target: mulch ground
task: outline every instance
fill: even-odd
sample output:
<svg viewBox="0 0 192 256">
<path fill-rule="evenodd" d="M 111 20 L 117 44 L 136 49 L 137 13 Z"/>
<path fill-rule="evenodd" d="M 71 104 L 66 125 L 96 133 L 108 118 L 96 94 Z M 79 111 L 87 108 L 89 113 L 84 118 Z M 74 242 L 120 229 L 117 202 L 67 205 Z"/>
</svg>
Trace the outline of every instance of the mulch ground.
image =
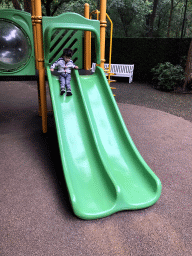
<svg viewBox="0 0 192 256">
<path fill-rule="evenodd" d="M 111 83 L 111 87 L 117 88 L 113 92 L 116 96 L 115 98 L 118 103 L 123 103 L 136 105 L 140 106 L 144 106 L 150 108 L 155 109 L 169 113 L 179 117 L 183 117 L 186 120 L 192 121 L 192 94 L 188 93 L 188 94 L 169 92 L 164 92 L 157 90 L 150 84 L 134 82 L 130 84 L 124 81 L 118 81 L 114 83 Z"/>
<path fill-rule="evenodd" d="M 0 81 L 0 137 L 1 201 L 0 205 L 1 215 L 0 223 L 1 227 L 1 255 L 6 256 L 20 255 L 61 256 L 94 256 L 107 255 L 114 256 L 118 255 L 127 256 L 191 256 L 192 248 L 191 211 L 192 171 L 192 104 L 191 100 L 192 94 L 178 94 L 161 92 L 156 90 L 147 84 L 118 82 L 111 85 L 117 88 L 114 92 L 116 100 L 128 130 L 137 148 L 147 164 L 160 179 L 162 183 L 162 191 L 160 199 L 151 207 L 136 211 L 122 211 L 102 219 L 86 221 L 77 218 L 72 211 L 61 164 L 56 132 L 54 122 L 53 113 L 48 112 L 48 134 L 42 134 L 41 119 L 38 115 L 37 83 L 33 81 L 10 81 L 6 82 Z M 48 110 L 51 109 L 50 97 L 47 89 Z"/>
</svg>

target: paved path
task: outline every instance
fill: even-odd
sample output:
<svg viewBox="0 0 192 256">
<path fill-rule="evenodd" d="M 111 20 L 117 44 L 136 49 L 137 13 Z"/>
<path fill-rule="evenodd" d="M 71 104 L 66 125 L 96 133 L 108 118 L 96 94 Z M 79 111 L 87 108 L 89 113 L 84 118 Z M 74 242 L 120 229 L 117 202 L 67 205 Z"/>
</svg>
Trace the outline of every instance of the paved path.
<svg viewBox="0 0 192 256">
<path fill-rule="evenodd" d="M 23 256 L 27 255 L 50 256 L 56 255 L 75 256 L 125 255 L 140 256 L 190 256 L 192 251 L 192 206 L 191 202 L 192 190 L 192 123 L 179 117 L 154 109 L 130 104 L 118 103 L 121 112 L 127 127 L 139 151 L 147 163 L 161 180 L 163 188 L 161 197 L 156 204 L 149 208 L 137 211 L 124 211 L 99 220 L 87 221 L 81 220 L 74 216 L 68 198 L 66 186 L 63 177 L 52 113 L 49 113 L 48 120 L 49 131 L 46 135 L 41 133 L 41 119 L 37 114 L 38 107 L 36 86 L 34 82 L 0 82 L 0 152 L 1 182 L 0 188 L 1 194 L 1 256 Z M 51 108 L 50 102 L 48 101 L 49 108 Z"/>
</svg>

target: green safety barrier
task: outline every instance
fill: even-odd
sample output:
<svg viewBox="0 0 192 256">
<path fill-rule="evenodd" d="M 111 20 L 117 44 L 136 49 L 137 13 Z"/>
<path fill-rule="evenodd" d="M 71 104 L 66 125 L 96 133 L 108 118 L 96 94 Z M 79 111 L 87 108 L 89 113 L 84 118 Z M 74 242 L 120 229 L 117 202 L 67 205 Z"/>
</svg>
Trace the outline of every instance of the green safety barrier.
<svg viewBox="0 0 192 256">
<path fill-rule="evenodd" d="M 23 11 L 15 10 L 6 10 L 0 10 L 0 76 L 18 76 L 35 75 L 35 61 L 34 50 L 33 33 L 31 17 L 29 13 Z"/>
</svg>

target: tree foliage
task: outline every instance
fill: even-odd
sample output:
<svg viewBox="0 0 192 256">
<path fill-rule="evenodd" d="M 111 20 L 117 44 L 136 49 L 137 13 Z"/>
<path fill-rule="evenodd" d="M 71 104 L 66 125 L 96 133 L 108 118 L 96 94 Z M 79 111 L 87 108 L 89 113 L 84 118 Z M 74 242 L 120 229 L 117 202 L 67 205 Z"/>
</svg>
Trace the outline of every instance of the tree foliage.
<svg viewBox="0 0 192 256">
<path fill-rule="evenodd" d="M 43 15 L 48 16 L 53 16 L 59 13 L 61 9 L 64 9 L 64 6 L 70 2 L 70 0 L 41 0 L 42 5 L 42 9 Z M 23 10 L 31 13 L 31 0 L 0 0 L 0 5 L 4 8 L 14 8 L 19 10 Z M 73 0 L 73 2 L 77 2 L 74 0 Z"/>
<path fill-rule="evenodd" d="M 175 38 L 192 37 L 192 0 L 107 0 L 107 11 L 114 24 L 114 37 L 173 37 Z M 60 14 L 69 11 L 78 13 L 84 16 L 84 4 L 89 3 L 91 12 L 92 10 L 99 9 L 100 1 L 101 0 L 42 0 L 42 7 L 43 15 L 52 16 Z M 0 0 L 0 6 L 3 8 L 13 8 L 26 11 L 31 12 L 30 4 L 31 0 Z M 107 29 L 107 35 L 110 33 Z"/>
<path fill-rule="evenodd" d="M 44 15 L 47 16 L 52 16 L 57 15 L 61 12 L 59 11 L 64 8 L 70 1 L 71 0 L 41 0 L 42 2 L 42 10 Z M 76 2 L 75 0 L 72 1 Z"/>
</svg>

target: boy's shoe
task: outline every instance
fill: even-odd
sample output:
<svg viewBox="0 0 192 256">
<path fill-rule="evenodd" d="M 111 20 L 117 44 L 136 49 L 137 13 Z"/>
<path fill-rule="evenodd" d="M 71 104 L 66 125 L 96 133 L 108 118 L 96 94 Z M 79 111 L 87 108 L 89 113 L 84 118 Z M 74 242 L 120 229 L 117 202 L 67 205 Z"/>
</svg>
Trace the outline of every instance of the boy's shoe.
<svg viewBox="0 0 192 256">
<path fill-rule="evenodd" d="M 63 95 L 65 93 L 65 89 L 61 89 L 60 95 Z"/>
<path fill-rule="evenodd" d="M 71 96 L 72 94 L 71 90 L 70 92 L 69 90 L 66 95 L 67 96 Z"/>
</svg>

